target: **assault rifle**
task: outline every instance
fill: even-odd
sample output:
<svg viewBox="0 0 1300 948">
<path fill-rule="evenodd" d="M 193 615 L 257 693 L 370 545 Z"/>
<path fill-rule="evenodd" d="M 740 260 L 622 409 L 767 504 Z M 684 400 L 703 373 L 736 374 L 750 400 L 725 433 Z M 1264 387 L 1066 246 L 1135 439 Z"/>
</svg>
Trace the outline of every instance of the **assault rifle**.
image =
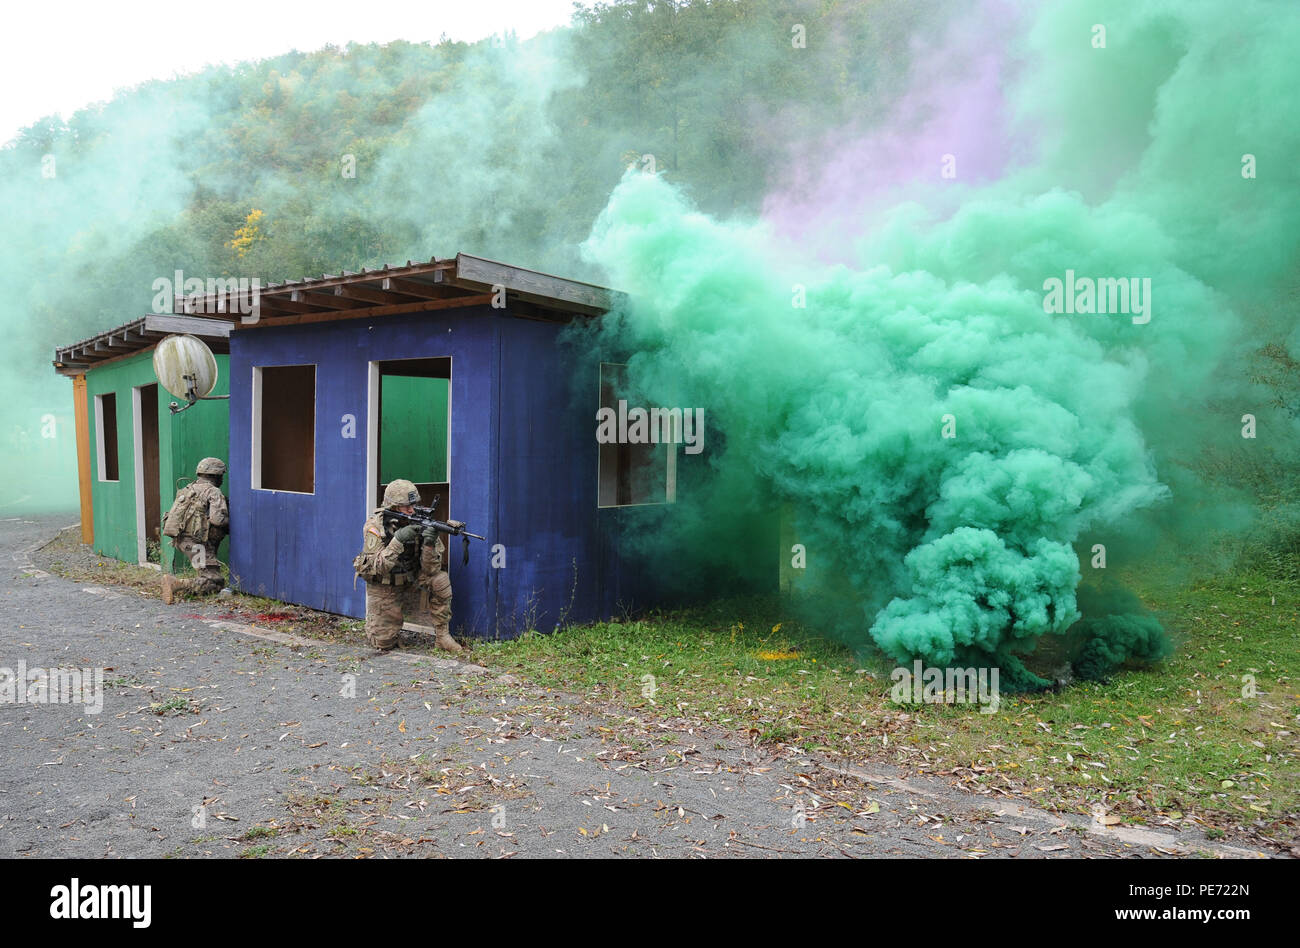
<svg viewBox="0 0 1300 948">
<path fill-rule="evenodd" d="M 486 541 L 485 537 L 467 532 L 465 523 L 460 521 L 441 521 L 437 519 L 433 508 L 414 506 L 412 514 L 406 514 L 394 509 L 385 510 L 382 516 L 386 537 L 391 538 L 396 531 L 402 527 L 412 525 L 419 527 L 422 531 L 431 528 L 438 532 L 452 536 L 461 536 L 463 540 L 463 565 L 468 565 L 470 545 L 470 538 Z"/>
</svg>

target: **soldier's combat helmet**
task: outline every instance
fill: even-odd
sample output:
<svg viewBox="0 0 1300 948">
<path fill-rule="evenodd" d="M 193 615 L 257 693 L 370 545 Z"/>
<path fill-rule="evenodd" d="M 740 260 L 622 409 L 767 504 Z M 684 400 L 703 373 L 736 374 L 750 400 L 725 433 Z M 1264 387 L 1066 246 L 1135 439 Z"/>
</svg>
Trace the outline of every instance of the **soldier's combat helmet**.
<svg viewBox="0 0 1300 948">
<path fill-rule="evenodd" d="M 224 462 L 218 458 L 212 457 L 207 457 L 200 461 L 196 470 L 197 475 L 208 475 L 223 476 L 226 472 L 226 466 Z"/>
<path fill-rule="evenodd" d="M 383 498 L 383 505 L 386 509 L 402 505 L 417 505 L 420 499 L 418 491 L 411 481 L 403 479 L 397 479 L 390 482 L 386 487 Z"/>
</svg>

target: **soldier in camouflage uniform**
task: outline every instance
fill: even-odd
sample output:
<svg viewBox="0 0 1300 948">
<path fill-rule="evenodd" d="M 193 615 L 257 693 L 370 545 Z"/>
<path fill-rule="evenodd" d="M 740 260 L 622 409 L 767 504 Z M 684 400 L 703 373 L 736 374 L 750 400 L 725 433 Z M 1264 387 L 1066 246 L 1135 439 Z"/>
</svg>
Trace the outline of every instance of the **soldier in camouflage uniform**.
<svg viewBox="0 0 1300 948">
<path fill-rule="evenodd" d="M 176 592 L 188 592 L 200 595 L 207 595 L 221 590 L 225 584 L 217 556 L 218 547 L 228 532 L 229 514 L 226 498 L 219 489 L 227 466 L 219 458 L 209 457 L 199 462 L 196 471 L 196 481 L 179 491 L 164 521 L 163 534 L 172 538 L 176 548 L 189 557 L 198 574 L 195 578 L 182 580 L 169 573 L 164 573 L 162 580 L 162 598 L 165 603 L 172 605 Z"/>
<path fill-rule="evenodd" d="M 436 530 L 411 525 L 403 526 L 386 541 L 382 516 L 387 508 L 410 514 L 419 500 L 418 491 L 412 481 L 397 479 L 387 485 L 382 506 L 366 521 L 363 532 L 363 551 L 354 561 L 354 569 L 366 582 L 366 636 L 370 646 L 383 650 L 396 647 L 404 618 L 430 616 L 435 632 L 435 645 L 450 652 L 462 652 L 462 648 L 449 633 L 452 591 L 448 573 L 442 568 L 443 544 Z"/>
</svg>

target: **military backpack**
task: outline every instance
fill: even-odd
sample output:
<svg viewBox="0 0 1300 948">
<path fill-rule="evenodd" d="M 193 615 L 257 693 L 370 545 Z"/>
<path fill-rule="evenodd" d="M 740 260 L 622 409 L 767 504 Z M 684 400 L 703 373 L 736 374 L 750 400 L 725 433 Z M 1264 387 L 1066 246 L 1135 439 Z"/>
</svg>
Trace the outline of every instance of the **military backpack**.
<svg viewBox="0 0 1300 948">
<path fill-rule="evenodd" d="M 192 484 L 182 488 L 164 519 L 162 530 L 163 535 L 174 539 L 186 534 L 202 541 L 206 539 L 208 523 L 206 517 L 209 501 L 205 493 L 197 489 L 197 485 Z"/>
</svg>

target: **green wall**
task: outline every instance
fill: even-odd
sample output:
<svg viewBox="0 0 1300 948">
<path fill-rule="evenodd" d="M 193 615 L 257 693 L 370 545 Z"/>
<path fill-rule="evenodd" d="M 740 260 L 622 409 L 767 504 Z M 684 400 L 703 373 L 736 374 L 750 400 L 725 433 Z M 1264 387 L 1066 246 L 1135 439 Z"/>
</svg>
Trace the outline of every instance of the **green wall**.
<svg viewBox="0 0 1300 948">
<path fill-rule="evenodd" d="M 112 364 L 86 371 L 95 551 L 131 563 L 137 562 L 133 411 L 133 387 L 157 383 L 152 369 L 152 348 Z M 159 387 L 158 408 L 160 501 L 163 514 L 170 506 L 179 487 L 193 479 L 197 462 L 208 455 L 221 457 L 229 466 L 229 401 L 202 401 L 178 415 L 172 415 L 168 407 L 174 397 Z M 95 396 L 108 393 L 116 394 L 119 478 L 116 483 L 99 481 Z M 170 541 L 164 538 L 162 561 L 171 572 L 188 565 L 184 556 L 172 549 Z M 228 356 L 219 353 L 216 357 L 219 377 L 213 395 L 229 393 Z M 228 562 L 228 540 L 223 542 L 218 558 Z"/>
<path fill-rule="evenodd" d="M 417 483 L 440 483 L 446 481 L 448 403 L 449 383 L 448 379 L 384 375 L 381 379 L 382 414 L 380 428 L 380 479 L 383 484 L 397 478 L 405 478 Z"/>
</svg>

